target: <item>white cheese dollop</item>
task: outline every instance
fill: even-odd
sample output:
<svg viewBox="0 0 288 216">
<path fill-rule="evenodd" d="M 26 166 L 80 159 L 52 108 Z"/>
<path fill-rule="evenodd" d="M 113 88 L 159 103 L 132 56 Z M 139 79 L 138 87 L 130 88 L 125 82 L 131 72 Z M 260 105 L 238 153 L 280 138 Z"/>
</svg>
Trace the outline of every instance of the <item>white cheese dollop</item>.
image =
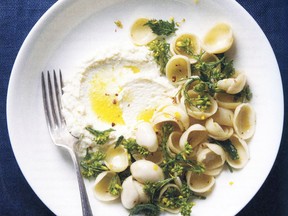
<svg viewBox="0 0 288 216">
<path fill-rule="evenodd" d="M 170 102 L 175 94 L 175 87 L 170 84 L 166 77 L 160 75 L 159 68 L 154 61 L 150 51 L 145 47 L 136 47 L 131 44 L 124 44 L 104 49 L 94 55 L 97 56 L 91 60 L 85 65 L 72 77 L 64 83 L 62 102 L 63 108 L 63 112 L 69 131 L 78 138 L 81 134 L 85 134 L 85 146 L 82 147 L 86 149 L 93 138 L 85 128 L 88 125 L 93 127 L 94 129 L 102 131 L 111 127 L 115 129 L 113 133 L 116 138 L 123 134 L 126 137 L 133 137 L 137 122 L 142 121 L 149 121 L 157 107 L 163 103 Z"/>
</svg>

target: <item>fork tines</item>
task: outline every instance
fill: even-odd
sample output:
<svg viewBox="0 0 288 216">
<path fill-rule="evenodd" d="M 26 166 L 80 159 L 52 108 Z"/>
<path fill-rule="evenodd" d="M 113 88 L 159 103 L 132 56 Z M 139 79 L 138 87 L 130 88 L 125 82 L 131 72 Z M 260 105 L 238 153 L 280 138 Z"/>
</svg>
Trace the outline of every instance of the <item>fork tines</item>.
<svg viewBox="0 0 288 216">
<path fill-rule="evenodd" d="M 62 74 L 60 69 L 56 74 L 55 70 L 53 70 L 53 79 L 51 79 L 50 73 L 48 70 L 45 74 L 45 72 L 42 72 L 41 82 L 42 86 L 42 91 L 43 101 L 46 119 L 50 132 L 52 128 L 59 128 L 64 123 L 64 119 L 62 115 L 61 109 L 62 109 L 61 103 L 62 89 L 63 87 Z"/>
</svg>

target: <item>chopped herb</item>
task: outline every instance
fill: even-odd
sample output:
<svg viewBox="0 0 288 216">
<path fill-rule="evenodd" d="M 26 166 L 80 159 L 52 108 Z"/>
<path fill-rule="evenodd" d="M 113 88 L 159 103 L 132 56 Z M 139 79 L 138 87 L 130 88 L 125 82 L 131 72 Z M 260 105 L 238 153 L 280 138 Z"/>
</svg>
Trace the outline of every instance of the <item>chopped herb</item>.
<svg viewBox="0 0 288 216">
<path fill-rule="evenodd" d="M 162 36 L 160 35 L 168 36 L 176 32 L 177 30 L 176 25 L 173 18 L 170 22 L 168 21 L 152 19 L 143 25 L 146 25 L 150 27 L 152 29 L 153 33 L 158 34 L 156 35 Z"/>
</svg>

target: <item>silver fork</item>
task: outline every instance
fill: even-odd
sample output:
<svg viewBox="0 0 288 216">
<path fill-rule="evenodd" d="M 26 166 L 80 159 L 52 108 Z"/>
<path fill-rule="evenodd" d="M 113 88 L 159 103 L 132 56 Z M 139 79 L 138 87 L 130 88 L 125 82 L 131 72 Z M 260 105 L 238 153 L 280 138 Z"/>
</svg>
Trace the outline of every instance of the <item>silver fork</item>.
<svg viewBox="0 0 288 216">
<path fill-rule="evenodd" d="M 72 136 L 67 130 L 65 120 L 62 114 L 61 107 L 61 99 L 63 84 L 61 71 L 60 70 L 57 77 L 56 73 L 54 69 L 53 74 L 53 79 L 52 81 L 48 70 L 46 75 L 42 72 L 41 80 L 43 101 L 46 120 L 48 128 L 51 138 L 55 145 L 65 148 L 69 152 L 73 162 L 76 172 L 80 193 L 82 209 L 83 216 L 93 216 L 86 190 L 82 176 L 80 170 L 78 158 L 75 152 L 75 146 L 78 140 Z"/>
</svg>

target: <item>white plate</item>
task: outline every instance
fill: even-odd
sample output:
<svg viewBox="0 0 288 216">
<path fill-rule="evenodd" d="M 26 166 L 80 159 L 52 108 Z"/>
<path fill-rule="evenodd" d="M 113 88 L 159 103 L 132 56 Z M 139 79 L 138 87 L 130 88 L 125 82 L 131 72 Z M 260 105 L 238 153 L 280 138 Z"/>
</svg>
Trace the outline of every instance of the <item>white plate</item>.
<svg viewBox="0 0 288 216">
<path fill-rule="evenodd" d="M 187 19 L 179 31 L 190 31 L 202 36 L 207 29 L 218 21 L 224 21 L 230 23 L 233 29 L 235 37 L 235 44 L 229 55 L 235 60 L 235 67 L 241 69 L 246 73 L 254 95 L 252 102 L 257 114 L 257 124 L 256 133 L 249 145 L 251 156 L 249 163 L 243 170 L 232 173 L 225 171 L 217 179 L 215 188 L 211 195 L 204 201 L 197 201 L 193 209 L 193 215 L 234 215 L 244 207 L 256 193 L 266 178 L 273 164 L 279 147 L 282 130 L 283 116 L 283 95 L 280 75 L 276 60 L 267 39 L 257 24 L 245 10 L 233 0 L 200 0 L 198 5 L 192 0 L 125 0 L 85 0 L 81 1 L 71 0 L 61 0 L 56 3 L 38 22 L 25 41 L 18 55 L 13 69 L 9 86 L 7 106 L 7 116 L 9 132 L 13 149 L 19 165 L 25 177 L 40 199 L 57 215 L 81 215 L 80 201 L 76 179 L 70 158 L 66 153 L 52 144 L 47 130 L 42 103 L 40 84 L 40 77 L 41 71 L 61 68 L 64 73 L 64 78 L 74 71 L 90 56 L 94 53 L 101 44 L 123 40 L 127 40 L 129 27 L 133 20 L 141 16 L 156 18 L 168 19 L 173 16 L 177 20 Z M 87 183 L 90 199 L 94 213 L 98 215 L 128 215 L 127 211 L 120 205 L 116 203 L 103 204 L 95 200 Z M 125 29 L 118 29 L 113 22 L 121 19 Z"/>
</svg>

